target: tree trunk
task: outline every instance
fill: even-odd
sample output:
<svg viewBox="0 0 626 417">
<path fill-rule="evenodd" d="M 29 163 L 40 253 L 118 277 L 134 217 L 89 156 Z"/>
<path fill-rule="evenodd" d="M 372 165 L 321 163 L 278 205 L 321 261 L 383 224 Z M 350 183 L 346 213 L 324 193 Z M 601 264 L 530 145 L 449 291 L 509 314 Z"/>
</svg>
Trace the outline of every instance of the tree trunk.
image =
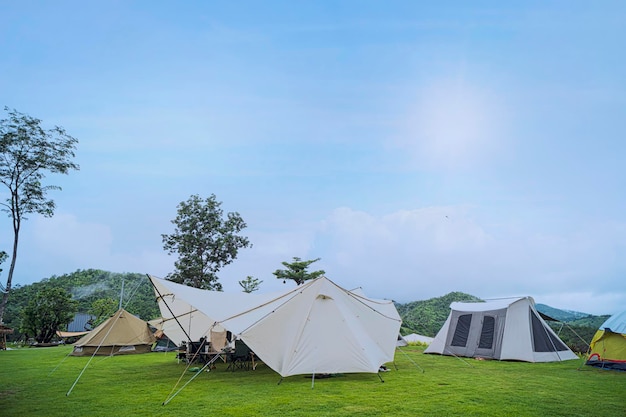
<svg viewBox="0 0 626 417">
<path fill-rule="evenodd" d="M 8 273 L 7 282 L 0 306 L 0 324 L 4 323 L 3 322 L 3 318 L 10 291 L 12 286 L 12 280 L 16 262 L 19 234 L 20 225 L 20 221 L 14 221 L 14 236 L 13 249 L 11 261 L 10 268 Z"/>
</svg>

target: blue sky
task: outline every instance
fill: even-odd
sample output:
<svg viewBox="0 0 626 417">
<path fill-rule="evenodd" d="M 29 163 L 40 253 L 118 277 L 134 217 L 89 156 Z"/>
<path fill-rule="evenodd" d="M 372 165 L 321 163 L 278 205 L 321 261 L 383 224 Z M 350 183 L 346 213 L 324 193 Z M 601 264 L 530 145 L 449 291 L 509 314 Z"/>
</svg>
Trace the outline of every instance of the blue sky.
<svg viewBox="0 0 626 417">
<path fill-rule="evenodd" d="M 79 140 L 77 159 L 82 169 L 68 176 L 48 178 L 64 190 L 52 194 L 58 209 L 51 220 L 32 216 L 23 226 L 14 283 L 22 285 L 79 269 L 98 268 L 115 272 L 144 272 L 163 277 L 172 270 L 175 259 L 163 250 L 161 234 L 171 232 L 177 204 L 193 194 L 216 195 L 225 211 L 238 211 L 249 225 L 244 233 L 254 244 L 219 274 L 225 290 L 240 290 L 237 281 L 249 275 L 262 280 L 262 292 L 284 287 L 271 273 L 293 257 L 322 260 L 314 264 L 346 289 L 361 286 L 368 295 L 406 302 L 462 291 L 484 298 L 527 295 L 555 307 L 609 315 L 626 307 L 626 169 L 623 164 L 626 153 L 626 4 L 618 1 L 492 2 L 345 1 L 341 2 L 162 2 L 158 1 L 56 2 L 21 1 L 0 4 L 0 104 L 42 119 L 46 126 L 60 125 Z M 9 218 L 0 223 L 0 249 L 10 251 L 11 230 Z"/>
</svg>

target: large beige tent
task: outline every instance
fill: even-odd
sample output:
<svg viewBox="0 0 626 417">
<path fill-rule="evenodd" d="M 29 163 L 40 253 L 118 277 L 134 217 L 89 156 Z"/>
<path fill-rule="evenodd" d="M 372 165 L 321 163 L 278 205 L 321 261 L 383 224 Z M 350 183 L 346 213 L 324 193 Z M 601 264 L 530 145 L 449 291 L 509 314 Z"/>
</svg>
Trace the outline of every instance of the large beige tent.
<svg viewBox="0 0 626 417">
<path fill-rule="evenodd" d="M 519 297 L 517 298 L 496 300 L 487 302 L 475 302 L 467 303 L 455 302 L 450 305 L 451 311 L 445 323 L 424 353 L 506 360 L 515 360 L 531 362 L 546 362 L 579 359 L 560 339 L 546 323 L 536 309 L 533 297 Z"/>
<path fill-rule="evenodd" d="M 347 291 L 325 277 L 312 280 L 290 290 L 273 294 L 224 293 L 197 289 L 150 276 L 163 318 L 164 332 L 170 337 L 167 327 L 171 326 L 170 334 L 174 330 L 172 323 L 180 324 L 182 334 L 210 337 L 211 329 L 229 330 L 233 336 L 244 341 L 262 361 L 282 376 L 309 374 L 361 372 L 377 373 L 381 364 L 393 361 L 401 319 L 392 301 L 371 299 L 358 292 Z"/>
<path fill-rule="evenodd" d="M 73 356 L 98 355 L 111 355 L 145 353 L 151 351 L 152 345 L 156 340 L 147 323 L 121 308 L 115 314 L 77 341 L 74 345 Z"/>
</svg>

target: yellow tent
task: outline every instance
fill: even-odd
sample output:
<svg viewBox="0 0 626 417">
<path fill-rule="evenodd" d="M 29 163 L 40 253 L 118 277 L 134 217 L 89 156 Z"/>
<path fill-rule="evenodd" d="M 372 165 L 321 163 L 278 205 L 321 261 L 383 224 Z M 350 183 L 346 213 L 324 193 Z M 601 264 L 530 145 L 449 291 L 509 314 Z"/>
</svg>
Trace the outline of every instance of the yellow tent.
<svg viewBox="0 0 626 417">
<path fill-rule="evenodd" d="M 594 336 L 590 344 L 590 352 L 586 364 L 609 369 L 626 370 L 626 311 L 612 316 L 602 324 Z"/>
</svg>

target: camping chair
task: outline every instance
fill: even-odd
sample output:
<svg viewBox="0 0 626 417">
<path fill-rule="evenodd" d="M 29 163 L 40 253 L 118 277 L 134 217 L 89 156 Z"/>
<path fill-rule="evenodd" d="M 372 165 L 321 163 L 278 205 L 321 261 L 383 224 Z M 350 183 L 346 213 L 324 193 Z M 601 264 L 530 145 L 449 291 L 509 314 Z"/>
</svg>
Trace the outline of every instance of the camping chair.
<svg viewBox="0 0 626 417">
<path fill-rule="evenodd" d="M 225 363 L 227 359 L 224 350 L 226 346 L 227 340 L 227 336 L 226 331 L 216 331 L 210 330 L 210 342 L 207 354 L 210 361 L 212 362 L 216 355 Z"/>
<path fill-rule="evenodd" d="M 187 363 L 198 362 L 205 362 L 207 358 L 206 356 L 208 349 L 208 344 L 203 336 L 198 342 L 191 342 L 187 343 L 187 347 L 186 358 Z"/>
<path fill-rule="evenodd" d="M 229 369 L 234 372 L 236 368 L 237 369 L 243 369 L 248 370 L 250 369 L 251 351 L 249 347 L 241 340 L 235 340 L 235 346 L 234 351 L 229 354 L 228 359 L 229 364 L 227 370 Z"/>
</svg>

